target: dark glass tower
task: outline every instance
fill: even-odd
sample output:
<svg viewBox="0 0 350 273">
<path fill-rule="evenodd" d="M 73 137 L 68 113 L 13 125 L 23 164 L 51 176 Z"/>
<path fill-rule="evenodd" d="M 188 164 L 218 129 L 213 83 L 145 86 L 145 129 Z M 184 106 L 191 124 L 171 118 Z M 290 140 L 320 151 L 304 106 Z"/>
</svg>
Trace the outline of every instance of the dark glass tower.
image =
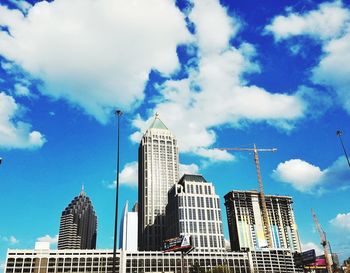
<svg viewBox="0 0 350 273">
<path fill-rule="evenodd" d="M 68 206 L 62 213 L 60 224 L 58 243 L 58 249 L 96 249 L 97 227 L 97 218 L 93 207 L 89 197 L 87 197 L 83 188 L 81 192 L 77 198 L 76 196 Z"/>
</svg>

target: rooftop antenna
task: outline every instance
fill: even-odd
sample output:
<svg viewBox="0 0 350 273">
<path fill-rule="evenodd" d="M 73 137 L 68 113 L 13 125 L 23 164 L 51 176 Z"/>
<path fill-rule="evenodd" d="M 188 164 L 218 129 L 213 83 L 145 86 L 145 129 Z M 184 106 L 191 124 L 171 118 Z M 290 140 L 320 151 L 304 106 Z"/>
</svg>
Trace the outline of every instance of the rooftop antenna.
<svg viewBox="0 0 350 273">
<path fill-rule="evenodd" d="M 350 163 L 346 150 L 341 137 L 343 133 L 342 131 L 338 130 L 336 132 L 337 137 L 338 136 L 340 141 L 345 155 L 349 166 L 350 168 Z"/>
</svg>

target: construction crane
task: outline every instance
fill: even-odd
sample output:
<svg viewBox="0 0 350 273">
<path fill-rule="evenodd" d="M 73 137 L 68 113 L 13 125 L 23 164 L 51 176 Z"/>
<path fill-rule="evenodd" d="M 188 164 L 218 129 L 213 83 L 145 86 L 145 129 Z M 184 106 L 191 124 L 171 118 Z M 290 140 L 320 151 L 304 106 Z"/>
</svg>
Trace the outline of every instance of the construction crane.
<svg viewBox="0 0 350 273">
<path fill-rule="evenodd" d="M 327 271 L 328 273 L 332 273 L 332 259 L 330 255 L 331 254 L 329 250 L 329 244 L 326 238 L 326 234 L 321 227 L 319 223 L 315 213 L 313 209 L 311 209 L 312 214 L 315 224 L 317 230 L 320 236 L 321 242 L 322 247 L 323 247 L 326 265 Z"/>
<path fill-rule="evenodd" d="M 236 151 L 244 151 L 253 152 L 254 154 L 254 158 L 258 180 L 260 195 L 259 193 L 260 198 L 260 202 L 262 207 L 263 220 L 265 228 L 265 236 L 267 240 L 268 246 L 269 248 L 273 248 L 271 234 L 269 226 L 269 222 L 267 209 L 264 192 L 262 179 L 260 169 L 260 165 L 259 161 L 258 152 L 276 152 L 277 150 L 276 148 L 266 149 L 258 149 L 255 144 L 254 144 L 253 148 L 219 148 L 219 150 Z"/>
</svg>

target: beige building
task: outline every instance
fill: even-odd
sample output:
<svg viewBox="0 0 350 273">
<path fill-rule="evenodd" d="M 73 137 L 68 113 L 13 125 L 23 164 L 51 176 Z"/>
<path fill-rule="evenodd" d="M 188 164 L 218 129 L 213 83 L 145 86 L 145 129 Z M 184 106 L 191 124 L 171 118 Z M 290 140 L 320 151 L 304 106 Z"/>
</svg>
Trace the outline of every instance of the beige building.
<svg viewBox="0 0 350 273">
<path fill-rule="evenodd" d="M 177 140 L 170 130 L 164 124 L 160 119 L 157 113 L 152 123 L 143 136 L 139 148 L 139 174 L 138 197 L 139 210 L 138 211 L 138 234 L 139 232 L 138 244 L 139 250 L 161 250 L 162 241 L 165 239 L 165 211 L 168 200 L 168 190 L 179 180 L 179 161 Z"/>
</svg>

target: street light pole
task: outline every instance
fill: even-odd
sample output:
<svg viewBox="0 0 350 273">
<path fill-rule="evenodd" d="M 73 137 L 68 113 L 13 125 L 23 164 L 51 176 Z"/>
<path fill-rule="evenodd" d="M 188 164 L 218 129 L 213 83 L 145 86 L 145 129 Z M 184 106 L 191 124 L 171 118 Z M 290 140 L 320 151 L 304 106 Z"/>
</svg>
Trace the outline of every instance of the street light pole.
<svg viewBox="0 0 350 273">
<path fill-rule="evenodd" d="M 342 147 L 348 163 L 348 164 L 350 168 L 350 163 L 346 150 L 341 137 L 342 133 L 342 131 L 338 130 L 337 132 L 336 130 L 336 135 L 339 137 Z"/>
<path fill-rule="evenodd" d="M 122 114 L 122 111 L 118 110 L 114 113 L 117 117 L 117 165 L 116 184 L 116 199 L 115 218 L 114 235 L 114 239 L 113 258 L 112 269 L 112 273 L 116 273 L 116 258 L 117 238 L 117 233 L 118 213 L 118 207 L 119 187 L 119 171 L 120 145 L 120 118 Z"/>
</svg>

